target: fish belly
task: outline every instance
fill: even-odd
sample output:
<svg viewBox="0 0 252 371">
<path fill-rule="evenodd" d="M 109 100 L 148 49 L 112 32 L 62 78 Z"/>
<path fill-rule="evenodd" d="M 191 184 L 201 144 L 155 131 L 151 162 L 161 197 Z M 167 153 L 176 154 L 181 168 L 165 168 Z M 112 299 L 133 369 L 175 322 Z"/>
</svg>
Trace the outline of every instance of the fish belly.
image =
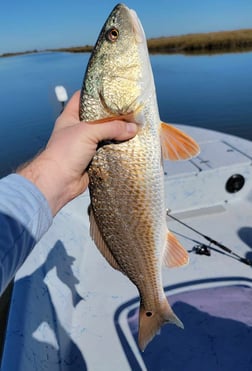
<svg viewBox="0 0 252 371">
<path fill-rule="evenodd" d="M 89 170 L 91 203 L 96 223 L 104 241 L 122 271 L 138 288 L 142 295 L 148 297 L 148 290 L 158 296 L 163 295 L 161 280 L 161 265 L 163 250 L 166 243 L 166 233 L 163 171 L 161 162 L 158 138 L 154 141 L 152 135 L 138 135 L 130 141 L 118 144 L 105 145 L 98 150 L 90 166 Z"/>
</svg>

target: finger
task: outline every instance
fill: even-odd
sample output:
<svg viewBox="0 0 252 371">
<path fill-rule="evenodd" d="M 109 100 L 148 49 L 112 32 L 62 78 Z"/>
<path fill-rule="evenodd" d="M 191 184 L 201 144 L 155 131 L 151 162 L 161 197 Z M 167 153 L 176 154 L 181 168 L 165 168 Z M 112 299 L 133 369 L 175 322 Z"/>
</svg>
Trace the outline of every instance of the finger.
<svg viewBox="0 0 252 371">
<path fill-rule="evenodd" d="M 122 141 L 130 139 L 135 136 L 138 130 L 137 124 L 123 121 L 116 120 L 116 121 L 105 122 L 101 124 L 94 125 L 91 123 L 85 123 L 85 124 L 88 129 L 90 133 L 90 136 L 94 138 L 94 141 L 98 143 L 99 142 L 105 140 L 115 140 Z"/>
</svg>

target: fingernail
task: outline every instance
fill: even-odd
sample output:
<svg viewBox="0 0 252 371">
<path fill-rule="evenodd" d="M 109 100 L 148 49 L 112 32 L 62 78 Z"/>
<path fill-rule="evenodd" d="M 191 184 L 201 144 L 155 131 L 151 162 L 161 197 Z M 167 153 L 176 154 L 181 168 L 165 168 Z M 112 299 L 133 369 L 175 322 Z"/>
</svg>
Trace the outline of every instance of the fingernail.
<svg viewBox="0 0 252 371">
<path fill-rule="evenodd" d="M 138 129 L 136 124 L 134 123 L 129 123 L 128 121 L 127 126 L 127 132 L 130 133 L 136 133 Z"/>
</svg>

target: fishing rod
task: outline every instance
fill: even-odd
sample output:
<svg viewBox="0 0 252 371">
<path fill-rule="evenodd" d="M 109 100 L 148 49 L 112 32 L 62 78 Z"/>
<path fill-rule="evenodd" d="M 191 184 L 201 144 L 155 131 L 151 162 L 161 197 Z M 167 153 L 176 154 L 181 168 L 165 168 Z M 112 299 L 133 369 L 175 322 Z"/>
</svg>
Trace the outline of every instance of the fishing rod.
<svg viewBox="0 0 252 371">
<path fill-rule="evenodd" d="M 221 243 L 202 233 L 194 228 L 183 222 L 177 218 L 173 216 L 169 213 L 169 210 L 167 210 L 167 216 L 184 226 L 191 230 L 202 237 L 206 239 L 210 244 L 211 245 L 212 244 L 220 248 L 231 255 L 237 258 L 243 263 L 247 265 L 252 266 L 252 260 L 243 257 L 238 254 L 226 246 Z"/>
</svg>

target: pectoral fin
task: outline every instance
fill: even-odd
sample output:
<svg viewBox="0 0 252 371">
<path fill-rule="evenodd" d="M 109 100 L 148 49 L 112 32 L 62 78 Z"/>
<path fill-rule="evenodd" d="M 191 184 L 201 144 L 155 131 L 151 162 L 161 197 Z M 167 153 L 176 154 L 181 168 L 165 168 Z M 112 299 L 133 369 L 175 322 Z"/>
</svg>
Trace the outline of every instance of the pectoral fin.
<svg viewBox="0 0 252 371">
<path fill-rule="evenodd" d="M 162 153 L 164 159 L 168 159 L 173 161 L 178 160 L 184 160 L 189 159 L 199 154 L 200 150 L 199 145 L 189 136 L 182 131 L 172 125 L 161 122 L 161 127 L 160 137 L 161 141 Z"/>
<path fill-rule="evenodd" d="M 88 209 L 89 216 L 90 222 L 90 235 L 93 240 L 100 251 L 101 253 L 112 267 L 117 270 L 122 271 L 120 267 L 112 254 L 102 236 L 95 220 L 94 214 L 91 204 Z"/>
<path fill-rule="evenodd" d="M 92 121 L 88 121 L 88 123 L 93 124 L 101 124 L 103 123 L 117 120 L 131 122 L 135 122 L 135 115 L 132 111 L 132 113 L 130 113 L 123 115 L 112 116 L 99 119 Z"/>
<path fill-rule="evenodd" d="M 170 232 L 168 232 L 167 235 L 167 243 L 163 258 L 163 264 L 167 266 L 168 267 L 177 267 L 182 266 L 188 264 L 189 260 L 188 252 L 187 252 L 174 235 Z"/>
<path fill-rule="evenodd" d="M 139 104 L 136 109 L 125 114 L 121 114 L 115 115 L 111 114 L 111 116 L 106 117 L 91 121 L 88 121 L 88 123 L 93 124 L 101 124 L 107 122 L 119 120 L 120 121 L 132 122 L 137 124 L 141 125 L 144 119 L 143 114 L 143 105 L 141 104 Z"/>
</svg>

